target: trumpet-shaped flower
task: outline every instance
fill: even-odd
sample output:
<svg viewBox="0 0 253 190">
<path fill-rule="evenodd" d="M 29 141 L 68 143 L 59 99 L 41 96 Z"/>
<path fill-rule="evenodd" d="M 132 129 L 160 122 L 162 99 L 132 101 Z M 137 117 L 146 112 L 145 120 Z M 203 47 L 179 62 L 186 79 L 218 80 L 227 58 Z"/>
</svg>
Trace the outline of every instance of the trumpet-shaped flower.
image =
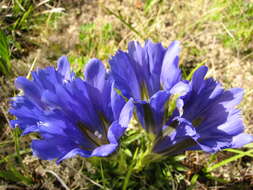
<svg viewBox="0 0 253 190">
<path fill-rule="evenodd" d="M 186 150 L 201 150 L 212 153 L 227 148 L 238 148 L 253 141 L 253 137 L 247 134 L 243 133 L 244 127 L 240 111 L 236 107 L 240 102 L 243 96 L 243 90 L 239 88 L 235 88 L 227 90 L 223 89 L 220 84 L 211 78 L 206 79 L 204 78 L 207 72 L 207 67 L 202 66 L 195 72 L 191 81 L 190 82 L 190 90 L 187 95 L 182 98 L 181 109 L 183 110 L 182 115 L 179 115 L 174 118 L 164 127 L 164 132 L 173 125 L 174 131 L 168 135 L 160 136 L 156 143 L 154 150 L 155 152 L 167 155 L 170 154 L 176 154 Z"/>
<path fill-rule="evenodd" d="M 58 70 L 50 67 L 32 73 L 33 80 L 29 80 L 23 77 L 18 77 L 16 81 L 17 88 L 22 89 L 24 94 L 13 98 L 11 112 L 17 119 L 12 121 L 12 125 L 21 129 L 24 135 L 30 133 L 39 133 L 40 139 L 33 140 L 31 146 L 35 155 L 42 159 L 49 160 L 55 159 L 59 162 L 65 159 L 78 155 L 85 157 L 99 156 L 102 157 L 107 156 L 116 151 L 120 139 L 127 127 L 131 117 L 133 109 L 133 104 L 131 99 L 127 102 L 115 92 L 113 86 L 114 84 L 111 75 L 107 73 L 105 68 L 101 61 L 93 59 L 86 65 L 85 72 L 85 80 L 75 77 L 70 70 L 70 66 L 66 57 L 61 57 L 58 62 Z"/>
<path fill-rule="evenodd" d="M 164 117 L 168 107 L 167 102 L 172 96 L 177 94 L 184 95 L 189 90 L 189 86 L 185 81 L 181 81 L 181 72 L 178 66 L 179 60 L 179 50 L 180 52 L 179 42 L 175 41 L 167 48 L 165 48 L 159 43 L 154 43 L 150 41 L 146 41 L 143 48 L 138 42 L 133 41 L 128 44 L 128 52 L 124 52 L 120 50 L 112 58 L 109 62 L 111 66 L 112 74 L 115 81 L 115 87 L 121 91 L 123 96 L 127 98 L 134 98 L 137 111 L 137 115 L 140 122 L 144 129 L 155 134 L 161 133 L 162 128 L 165 122 Z"/>
</svg>

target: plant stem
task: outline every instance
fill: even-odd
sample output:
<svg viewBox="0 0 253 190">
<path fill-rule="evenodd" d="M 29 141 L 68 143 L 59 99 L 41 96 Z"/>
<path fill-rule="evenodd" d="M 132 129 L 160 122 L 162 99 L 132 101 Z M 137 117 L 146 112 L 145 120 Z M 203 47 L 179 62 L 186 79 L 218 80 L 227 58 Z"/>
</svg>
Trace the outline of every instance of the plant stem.
<svg viewBox="0 0 253 190">
<path fill-rule="evenodd" d="M 128 171 L 125 179 L 124 182 L 122 190 L 126 190 L 128 185 L 129 180 L 133 170 L 137 154 L 139 149 L 137 148 L 135 151 L 132 162 Z"/>
<path fill-rule="evenodd" d="M 103 169 L 102 162 L 101 158 L 100 161 L 100 167 L 102 180 L 103 184 L 103 188 L 106 189 L 105 186 L 105 181 Z"/>
</svg>

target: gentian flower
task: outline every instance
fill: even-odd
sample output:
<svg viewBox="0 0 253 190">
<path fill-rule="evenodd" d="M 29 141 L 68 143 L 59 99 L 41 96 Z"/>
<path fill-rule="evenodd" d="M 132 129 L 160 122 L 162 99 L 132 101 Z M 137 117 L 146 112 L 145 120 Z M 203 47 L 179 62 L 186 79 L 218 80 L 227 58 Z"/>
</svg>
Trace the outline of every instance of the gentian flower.
<svg viewBox="0 0 253 190">
<path fill-rule="evenodd" d="M 94 59 L 90 60 L 85 69 L 85 80 L 74 76 L 66 57 L 61 57 L 58 62 L 58 69 L 51 67 L 32 72 L 33 80 L 29 80 L 23 77 L 18 77 L 15 85 L 25 93 L 12 99 L 12 107 L 9 112 L 17 118 L 12 121 L 12 125 L 21 129 L 23 134 L 34 133 L 39 134 L 40 138 L 33 140 L 31 146 L 34 154 L 42 159 L 48 160 L 57 159 L 58 163 L 63 160 L 78 155 L 85 157 L 97 156 L 102 157 L 107 156 L 115 152 L 119 145 L 119 140 L 126 129 L 131 118 L 133 108 L 133 104 L 131 99 L 127 102 L 114 91 L 114 83 L 110 74 L 106 72 L 105 68 L 101 61 Z"/>
<path fill-rule="evenodd" d="M 137 109 L 137 116 L 143 128 L 154 135 L 152 146 L 152 152 L 164 155 L 171 155 L 180 153 L 186 150 L 202 150 L 212 153 L 225 148 L 237 148 L 253 141 L 253 137 L 243 132 L 244 128 L 240 111 L 235 108 L 241 100 L 243 95 L 242 89 L 236 88 L 225 91 L 219 83 L 211 79 L 204 79 L 207 71 L 207 67 L 201 67 L 195 72 L 191 81 L 186 81 L 181 78 L 181 72 L 178 66 L 179 56 L 179 42 L 175 41 L 168 48 L 164 48 L 160 43 L 155 44 L 150 41 L 146 41 L 144 47 L 141 47 L 138 42 L 130 42 L 128 46 L 128 52 L 118 51 L 114 57 L 109 61 L 115 82 L 115 87 L 121 91 L 122 95 L 128 98 L 133 98 Z"/>
<path fill-rule="evenodd" d="M 168 48 L 164 48 L 160 43 L 154 43 L 150 41 L 146 41 L 144 47 L 141 47 L 138 42 L 133 41 L 128 44 L 128 52 L 124 52 L 120 50 L 109 61 L 111 68 L 113 77 L 115 81 L 115 88 L 119 89 L 125 98 L 133 98 L 135 102 L 138 119 L 143 127 L 145 129 L 149 132 L 157 135 L 161 133 L 163 125 L 166 122 L 164 116 L 168 110 L 167 102 L 174 95 L 184 95 L 189 90 L 189 86 L 186 82 L 181 80 L 181 72 L 178 65 L 179 63 L 179 53 L 180 49 L 178 40 L 173 42 Z"/>
<path fill-rule="evenodd" d="M 174 130 L 170 135 L 160 136 L 156 143 L 154 150 L 155 152 L 166 155 L 176 154 L 186 150 L 202 150 L 211 153 L 213 153 L 226 148 L 238 148 L 253 141 L 253 137 L 243 132 L 244 128 L 243 122 L 241 116 L 241 112 L 235 107 L 239 104 L 243 97 L 243 90 L 239 88 L 233 88 L 228 90 L 224 90 L 219 83 L 212 78 L 204 79 L 208 69 L 204 66 L 201 66 L 194 74 L 190 84 L 191 89 L 186 96 L 182 97 L 181 108 L 183 111 L 182 115 L 175 117 L 164 127 L 164 132 L 171 127 L 169 126 L 174 126 Z"/>
</svg>

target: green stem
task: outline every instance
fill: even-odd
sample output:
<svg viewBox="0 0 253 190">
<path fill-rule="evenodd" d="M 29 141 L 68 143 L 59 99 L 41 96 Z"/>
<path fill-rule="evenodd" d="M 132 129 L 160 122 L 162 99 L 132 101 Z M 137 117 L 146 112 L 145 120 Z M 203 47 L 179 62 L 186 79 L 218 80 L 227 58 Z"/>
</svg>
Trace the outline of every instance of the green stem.
<svg viewBox="0 0 253 190">
<path fill-rule="evenodd" d="M 102 161 L 100 158 L 100 167 L 102 180 L 103 184 L 103 188 L 105 189 L 105 179 L 103 170 Z"/>
<path fill-rule="evenodd" d="M 122 16 L 121 14 L 117 14 L 113 12 L 113 11 L 106 7 L 103 7 L 108 13 L 114 16 L 118 19 L 132 31 L 138 36 L 142 39 L 145 40 L 145 37 L 138 31 L 129 23 L 125 21 L 125 20 Z"/>
<path fill-rule="evenodd" d="M 240 158 L 246 156 L 251 155 L 251 154 L 253 151 L 253 150 L 248 150 L 250 151 L 239 153 L 241 154 L 238 154 L 222 161 L 216 164 L 205 169 L 205 172 L 208 172 L 206 173 L 210 172 L 215 169 L 227 164 Z"/>
<path fill-rule="evenodd" d="M 8 161 L 9 159 L 14 157 L 18 156 L 17 153 L 13 153 L 15 154 L 11 154 L 7 156 L 0 160 L 0 164 L 1 164 Z M 27 149 L 21 150 L 19 154 L 19 155 L 23 155 L 31 152 L 31 149 L 29 148 Z"/>
<path fill-rule="evenodd" d="M 134 154 L 132 162 L 128 171 L 125 179 L 124 182 L 122 190 L 126 190 L 129 182 L 130 177 L 132 173 L 134 167 L 137 154 L 139 150 L 138 148 L 137 148 Z"/>
</svg>

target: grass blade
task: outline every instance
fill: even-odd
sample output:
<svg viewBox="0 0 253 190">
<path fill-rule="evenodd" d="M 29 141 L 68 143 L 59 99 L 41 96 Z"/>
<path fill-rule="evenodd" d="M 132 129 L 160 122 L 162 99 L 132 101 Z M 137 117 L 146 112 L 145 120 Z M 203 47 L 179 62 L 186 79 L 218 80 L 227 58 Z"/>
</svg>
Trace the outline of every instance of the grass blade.
<svg viewBox="0 0 253 190">
<path fill-rule="evenodd" d="M 10 60 L 10 53 L 11 55 L 9 48 L 8 40 L 6 36 L 3 31 L 0 30 L 0 72 L 6 75 L 7 74 L 9 73 L 11 67 Z"/>
<path fill-rule="evenodd" d="M 218 163 L 204 169 L 204 172 L 208 172 L 207 173 L 212 171 L 220 167 L 229 163 L 233 161 L 235 161 L 245 156 L 249 156 L 249 154 L 252 158 L 253 156 L 251 153 L 253 153 L 253 150 L 250 150 L 245 152 L 241 151 L 237 151 L 238 154 L 233 156 Z M 229 149 L 230 152 L 233 149 Z"/>
</svg>

